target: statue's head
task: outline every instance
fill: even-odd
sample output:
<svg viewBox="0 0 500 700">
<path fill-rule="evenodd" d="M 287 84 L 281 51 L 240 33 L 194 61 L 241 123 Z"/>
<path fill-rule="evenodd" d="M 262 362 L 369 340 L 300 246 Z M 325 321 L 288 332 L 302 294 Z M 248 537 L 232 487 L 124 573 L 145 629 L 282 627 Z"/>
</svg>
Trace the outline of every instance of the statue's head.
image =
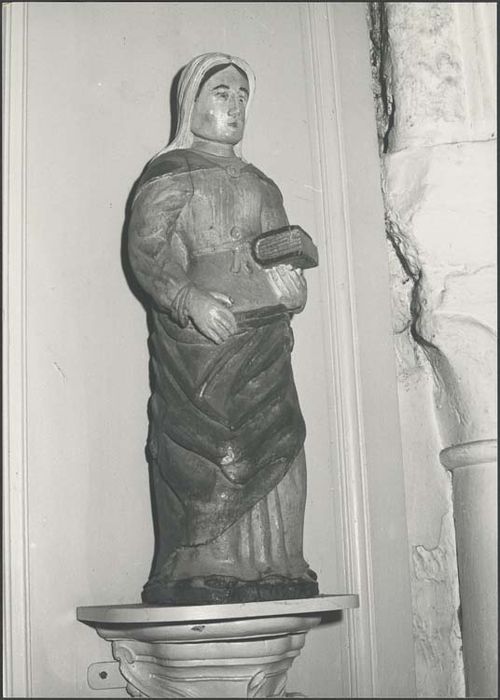
<svg viewBox="0 0 500 700">
<path fill-rule="evenodd" d="M 247 113 L 255 88 L 255 77 L 250 67 L 243 59 L 223 53 L 214 52 L 200 55 L 191 60 L 183 69 L 179 79 L 177 94 L 178 112 L 178 121 L 174 139 L 161 153 L 178 148 L 189 148 L 195 136 L 234 145 L 236 154 L 241 156 L 241 144 Z"/>
<path fill-rule="evenodd" d="M 205 73 L 198 89 L 191 117 L 190 129 L 193 135 L 206 140 L 233 145 L 239 143 L 243 136 L 247 104 L 249 96 L 249 81 L 244 71 L 232 62 L 221 65 L 217 65 Z"/>
</svg>

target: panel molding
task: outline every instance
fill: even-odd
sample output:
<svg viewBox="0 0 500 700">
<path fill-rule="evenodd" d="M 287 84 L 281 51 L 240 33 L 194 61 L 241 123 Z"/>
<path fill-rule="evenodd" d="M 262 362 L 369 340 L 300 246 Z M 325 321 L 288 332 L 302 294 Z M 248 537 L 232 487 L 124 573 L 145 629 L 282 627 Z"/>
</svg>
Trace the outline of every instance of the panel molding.
<svg viewBox="0 0 500 700">
<path fill-rule="evenodd" d="M 362 427 L 359 408 L 359 373 L 357 365 L 357 345 L 349 244 L 350 230 L 349 207 L 344 186 L 345 176 L 341 145 L 342 131 L 336 91 L 335 60 L 332 54 L 332 39 L 326 3 L 301 5 L 304 47 L 310 77 L 308 103 L 314 106 L 309 121 L 316 165 L 314 188 L 315 209 L 320 215 L 319 227 L 325 240 L 326 264 L 321 270 L 323 287 L 327 291 L 328 325 L 326 336 L 334 382 L 328 387 L 329 400 L 336 423 L 332 430 L 341 483 L 342 533 L 344 562 L 347 589 L 360 594 L 360 605 L 367 614 L 355 615 L 348 613 L 346 619 L 350 643 L 348 649 L 348 697 L 373 696 L 376 681 L 375 677 L 376 663 L 371 614 L 373 607 L 373 593 L 369 573 L 371 569 L 371 548 L 367 533 L 368 521 Z"/>
<path fill-rule="evenodd" d="M 327 341 L 333 377 L 332 386 L 328 387 L 332 418 L 332 441 L 340 474 L 340 497 L 344 566 L 348 590 L 360 595 L 360 609 L 347 612 L 346 695 L 352 697 L 415 696 L 415 667 L 411 618 L 411 597 L 409 575 L 409 556 L 395 364 L 392 335 L 388 268 L 374 105 L 371 93 L 368 32 L 365 3 L 305 3 L 301 5 L 301 20 L 310 106 L 309 128 L 316 167 L 314 188 L 318 230 L 325 239 L 326 261 L 320 272 L 328 310 Z M 385 382 L 384 404 L 377 404 L 379 382 Z M 394 504 L 394 513 L 386 513 L 387 501 Z M 394 576 L 386 572 L 393 556 Z"/>
<path fill-rule="evenodd" d="M 3 237 L 4 250 L 3 289 L 4 300 L 3 319 L 4 354 L 3 377 L 6 407 L 3 414 L 4 458 L 3 488 L 4 531 L 3 536 L 3 585 L 4 589 L 3 632 L 4 692 L 6 696 L 31 697 L 30 569 L 29 564 L 27 418 L 27 349 L 26 345 L 27 303 L 26 286 L 27 220 L 27 50 L 28 2 L 3 4 L 3 59 L 4 63 L 3 120 L 3 144 L 4 148 L 3 179 L 4 186 Z"/>
</svg>

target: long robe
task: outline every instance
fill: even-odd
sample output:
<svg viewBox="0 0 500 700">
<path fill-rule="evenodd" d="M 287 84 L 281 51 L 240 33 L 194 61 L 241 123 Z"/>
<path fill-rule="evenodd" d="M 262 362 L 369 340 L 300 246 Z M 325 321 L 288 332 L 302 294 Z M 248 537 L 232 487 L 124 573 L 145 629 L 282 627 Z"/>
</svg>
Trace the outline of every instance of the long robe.
<svg viewBox="0 0 500 700">
<path fill-rule="evenodd" d="M 253 166 L 235 158 L 221 158 L 187 149 L 168 152 L 154 161 L 141 178 L 133 204 L 129 233 L 129 257 L 137 279 L 152 299 L 150 347 L 152 376 L 148 446 L 151 460 L 157 547 L 153 568 L 142 598 L 154 602 L 199 602 L 184 598 L 177 582 L 221 576 L 239 581 L 270 581 L 273 576 L 310 581 L 302 554 L 302 528 L 305 499 L 304 425 L 294 383 L 290 359 L 293 342 L 289 312 L 282 305 L 265 272 L 250 255 L 250 241 L 258 234 L 287 224 L 280 191 L 273 182 Z M 239 332 L 219 346 L 203 336 L 191 323 L 185 307 L 192 284 L 206 291 L 227 293 L 234 301 L 232 309 L 239 322 Z"/>
</svg>

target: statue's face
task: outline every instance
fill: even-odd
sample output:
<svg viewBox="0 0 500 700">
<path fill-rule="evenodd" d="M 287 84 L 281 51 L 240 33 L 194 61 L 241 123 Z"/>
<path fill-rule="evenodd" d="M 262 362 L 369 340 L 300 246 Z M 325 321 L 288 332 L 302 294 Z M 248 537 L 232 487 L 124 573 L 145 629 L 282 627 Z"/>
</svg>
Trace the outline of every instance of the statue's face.
<svg viewBox="0 0 500 700">
<path fill-rule="evenodd" d="M 234 145 L 242 140 L 245 122 L 245 111 L 249 93 L 249 86 L 247 78 L 232 65 L 224 68 L 210 77 L 203 86 L 195 103 L 191 120 L 191 130 L 194 135 L 210 141 Z"/>
</svg>

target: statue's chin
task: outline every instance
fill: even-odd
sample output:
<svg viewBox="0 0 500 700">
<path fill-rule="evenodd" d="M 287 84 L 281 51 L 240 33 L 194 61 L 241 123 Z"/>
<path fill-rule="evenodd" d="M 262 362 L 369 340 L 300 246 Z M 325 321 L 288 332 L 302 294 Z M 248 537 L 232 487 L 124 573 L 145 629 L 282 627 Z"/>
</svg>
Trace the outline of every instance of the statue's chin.
<svg viewBox="0 0 500 700">
<path fill-rule="evenodd" d="M 213 133 L 214 132 L 192 131 L 192 133 L 196 140 L 197 145 L 203 145 L 203 141 L 208 146 L 235 146 L 243 139 L 243 131 L 241 130 L 229 132 L 225 131 Z"/>
</svg>

